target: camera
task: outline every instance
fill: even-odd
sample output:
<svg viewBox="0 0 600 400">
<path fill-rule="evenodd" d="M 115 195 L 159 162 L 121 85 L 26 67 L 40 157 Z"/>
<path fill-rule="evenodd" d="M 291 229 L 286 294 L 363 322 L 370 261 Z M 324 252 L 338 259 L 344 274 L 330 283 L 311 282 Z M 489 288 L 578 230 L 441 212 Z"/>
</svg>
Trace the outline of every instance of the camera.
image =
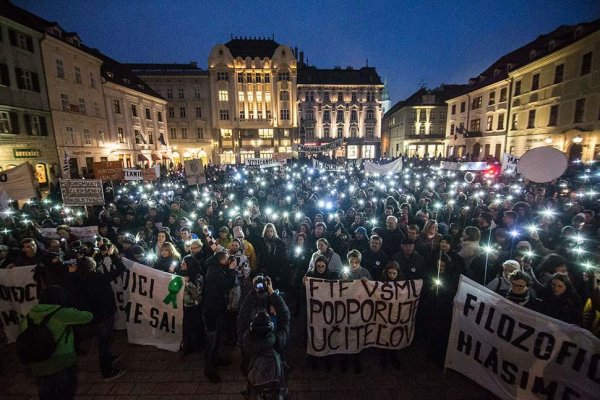
<svg viewBox="0 0 600 400">
<path fill-rule="evenodd" d="M 254 282 L 254 287 L 257 293 L 261 294 L 267 291 L 267 281 L 264 275 L 257 275 Z"/>
</svg>

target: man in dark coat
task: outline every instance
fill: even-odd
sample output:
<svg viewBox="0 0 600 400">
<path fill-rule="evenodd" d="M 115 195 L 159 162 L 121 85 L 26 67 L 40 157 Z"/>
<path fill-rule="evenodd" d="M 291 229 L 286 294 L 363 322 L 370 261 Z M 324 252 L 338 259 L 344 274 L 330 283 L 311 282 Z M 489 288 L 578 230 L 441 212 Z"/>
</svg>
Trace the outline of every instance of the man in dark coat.
<svg viewBox="0 0 600 400">
<path fill-rule="evenodd" d="M 398 262 L 404 277 L 408 280 L 422 279 L 425 277 L 424 262 L 424 258 L 415 251 L 415 242 L 412 240 L 407 238 L 402 241 L 401 247 L 401 251 L 393 255 L 392 259 Z"/>
<path fill-rule="evenodd" d="M 386 229 L 383 235 L 383 250 L 388 256 L 392 256 L 400 250 L 401 243 L 405 236 L 404 233 L 398 225 L 398 219 L 394 216 L 388 216 L 386 219 Z"/>
<path fill-rule="evenodd" d="M 369 242 L 369 248 L 363 255 L 362 262 L 362 266 L 368 270 L 374 280 L 379 280 L 383 269 L 384 269 L 390 259 L 390 257 L 382 250 L 383 244 L 382 238 L 377 235 L 372 235 Z"/>
<path fill-rule="evenodd" d="M 224 251 L 219 251 L 205 261 L 206 274 L 203 292 L 203 306 L 202 313 L 206 335 L 205 354 L 205 368 L 204 373 L 211 383 L 219 383 L 221 379 L 216 370 L 217 365 L 226 361 L 220 359 L 219 338 L 221 332 L 223 319 L 227 309 L 229 292 L 234 286 L 236 281 L 237 265 L 235 260 L 230 261 L 228 253 Z"/>
<path fill-rule="evenodd" d="M 277 232 L 273 224 L 268 223 L 264 226 L 262 239 L 258 244 L 258 269 L 262 272 L 266 273 L 272 280 L 275 287 L 280 287 L 288 282 L 289 267 L 287 255 L 287 251 L 285 243 L 278 237 Z"/>
</svg>

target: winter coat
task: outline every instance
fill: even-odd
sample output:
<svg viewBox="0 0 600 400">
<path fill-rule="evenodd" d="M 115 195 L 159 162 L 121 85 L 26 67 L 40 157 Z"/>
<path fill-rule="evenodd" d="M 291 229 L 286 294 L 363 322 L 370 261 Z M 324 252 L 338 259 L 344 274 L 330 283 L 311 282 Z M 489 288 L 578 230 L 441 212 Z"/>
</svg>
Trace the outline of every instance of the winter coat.
<svg viewBox="0 0 600 400">
<path fill-rule="evenodd" d="M 334 272 L 337 276 L 341 271 L 343 267 L 342 262 L 340 256 L 336 253 L 330 248 L 329 248 L 325 254 L 322 254 L 318 251 L 314 252 L 309 263 L 309 270 L 314 268 L 315 261 L 317 257 L 321 255 L 325 256 L 328 261 L 328 265 L 327 270 Z"/>
<path fill-rule="evenodd" d="M 62 308 L 53 315 L 48 322 L 47 326 L 50 330 L 54 339 L 57 343 L 56 349 L 49 359 L 36 363 L 29 364 L 29 368 L 34 376 L 46 376 L 55 374 L 64 370 L 74 365 L 76 361 L 76 355 L 74 345 L 74 335 L 70 327 L 72 325 L 77 325 L 86 324 L 92 321 L 93 317 L 92 313 L 71 308 Z M 28 315 L 36 324 L 40 323 L 44 317 L 57 309 L 59 305 L 43 304 L 35 304 Z M 21 333 L 28 327 L 28 318 L 23 318 L 21 324 Z"/>
<path fill-rule="evenodd" d="M 232 270 L 225 266 L 220 265 L 215 254 L 206 260 L 206 277 L 204 282 L 203 297 L 203 314 L 224 314 L 227 308 L 229 292 L 235 286 L 237 271 Z"/>
</svg>

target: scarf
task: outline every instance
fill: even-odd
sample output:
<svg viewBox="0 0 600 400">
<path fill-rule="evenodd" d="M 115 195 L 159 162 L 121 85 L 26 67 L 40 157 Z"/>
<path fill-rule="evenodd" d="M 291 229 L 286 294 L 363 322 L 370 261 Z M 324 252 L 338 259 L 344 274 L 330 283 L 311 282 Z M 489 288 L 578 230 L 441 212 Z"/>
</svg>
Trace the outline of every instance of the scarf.
<svg viewBox="0 0 600 400">
<path fill-rule="evenodd" d="M 511 291 L 508 292 L 506 296 L 507 299 L 513 302 L 523 306 L 527 304 L 528 303 L 530 299 L 530 294 L 528 289 L 524 294 L 516 294 Z"/>
</svg>

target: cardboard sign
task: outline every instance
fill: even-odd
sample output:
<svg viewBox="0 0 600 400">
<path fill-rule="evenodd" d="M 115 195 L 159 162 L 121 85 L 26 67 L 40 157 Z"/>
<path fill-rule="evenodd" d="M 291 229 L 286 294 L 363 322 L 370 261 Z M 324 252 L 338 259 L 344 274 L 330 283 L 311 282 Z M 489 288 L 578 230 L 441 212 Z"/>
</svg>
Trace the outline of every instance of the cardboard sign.
<svg viewBox="0 0 600 400">
<path fill-rule="evenodd" d="M 206 178 L 203 166 L 201 160 L 197 159 L 189 160 L 184 161 L 184 167 L 187 181 L 189 185 L 195 185 L 199 184 L 206 183 Z"/>
<path fill-rule="evenodd" d="M 128 181 L 139 181 L 143 180 L 143 177 L 142 170 L 136 169 L 131 169 L 125 168 L 127 169 L 123 169 L 123 180 Z"/>
<path fill-rule="evenodd" d="M 101 205 L 105 204 L 102 181 L 97 179 L 60 179 L 61 191 L 64 206 L 82 206 Z"/>
<path fill-rule="evenodd" d="M 123 180 L 123 169 L 122 165 L 120 161 L 105 161 L 103 162 L 94 162 L 93 165 L 94 175 L 96 179 L 100 179 L 105 181 L 116 180 Z"/>
<path fill-rule="evenodd" d="M 31 198 L 38 197 L 33 182 L 33 176 L 29 163 L 24 163 L 16 167 L 0 172 L 0 192 L 5 191 L 10 198 L 16 200 L 30 199 Z"/>
</svg>

